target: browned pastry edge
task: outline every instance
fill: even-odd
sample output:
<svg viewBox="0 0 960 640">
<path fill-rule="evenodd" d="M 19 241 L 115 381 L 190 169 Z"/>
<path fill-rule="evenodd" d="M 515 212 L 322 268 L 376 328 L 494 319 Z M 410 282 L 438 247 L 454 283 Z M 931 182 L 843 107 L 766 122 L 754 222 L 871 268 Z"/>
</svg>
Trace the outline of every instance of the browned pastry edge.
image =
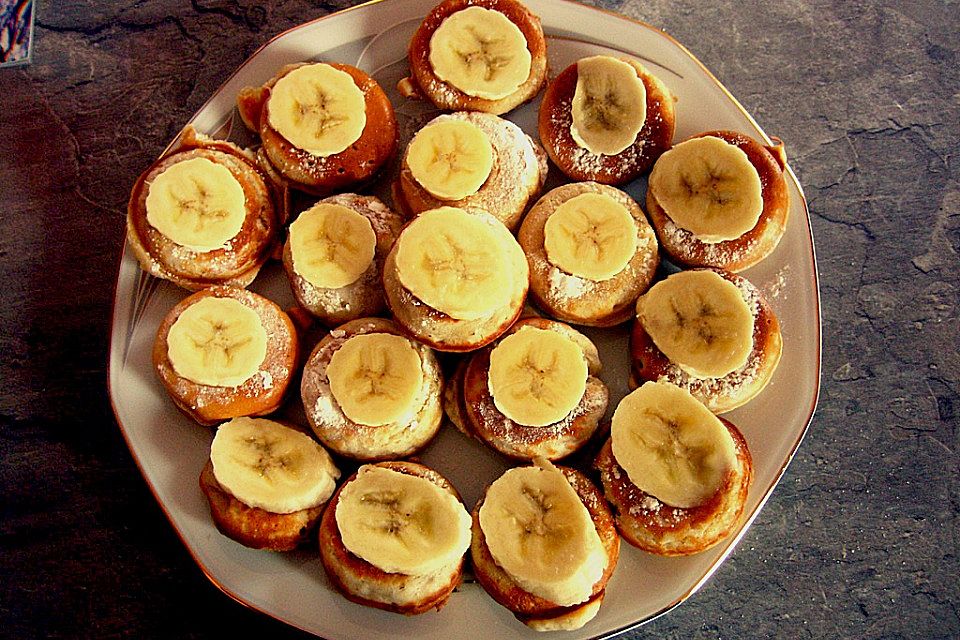
<svg viewBox="0 0 960 640">
<path fill-rule="evenodd" d="M 217 285 L 247 286 L 254 280 L 264 262 L 272 255 L 277 245 L 277 232 L 281 222 L 281 196 L 278 188 L 251 156 L 232 143 L 203 136 L 188 125 L 182 132 L 177 145 L 150 165 L 138 178 L 132 189 L 127 208 L 126 229 L 128 244 L 144 271 L 193 291 Z M 162 172 L 180 161 L 200 156 L 228 168 L 244 190 L 247 214 L 240 230 L 230 242 L 233 247 L 204 252 L 194 251 L 176 244 L 149 224 L 146 213 L 146 201 L 151 181 Z M 171 261 L 173 253 L 180 253 L 179 265 Z"/>
<path fill-rule="evenodd" d="M 578 77 L 576 62 L 567 67 L 548 85 L 541 103 L 538 119 L 539 133 L 543 146 L 556 166 L 571 179 L 577 181 L 592 181 L 613 185 L 624 184 L 646 173 L 661 154 L 671 147 L 676 121 L 673 96 L 664 84 L 638 62 L 629 58 L 620 58 L 635 68 L 646 89 L 646 120 L 633 145 L 616 155 L 595 154 L 577 144 L 570 131 L 572 123 L 572 104 Z"/>
<path fill-rule="evenodd" d="M 607 441 L 594 462 L 594 468 L 599 472 L 605 495 L 616 514 L 616 527 L 628 543 L 647 552 L 665 556 L 679 556 L 699 553 L 717 544 L 729 535 L 741 518 L 753 476 L 752 458 L 743 435 L 733 424 L 721 417 L 720 419 L 734 440 L 739 469 L 729 471 L 718 491 L 702 505 L 689 508 L 676 508 L 665 504 L 641 490 L 629 480 L 627 473 L 617 462 L 613 455 L 611 441 Z"/>
<path fill-rule="evenodd" d="M 744 366 L 721 378 L 695 378 L 684 374 L 678 378 L 677 373 L 678 367 L 666 357 L 653 341 L 638 319 L 634 321 L 629 343 L 633 378 L 633 382 L 641 384 L 645 381 L 667 380 L 684 388 L 715 413 L 724 413 L 746 404 L 763 390 L 772 378 L 782 355 L 782 338 L 778 320 L 769 304 L 752 284 L 741 276 L 718 269 L 711 269 L 729 282 L 736 284 L 746 282 L 757 295 L 757 306 L 752 337 L 753 347 Z"/>
<path fill-rule="evenodd" d="M 479 512 L 486 494 L 478 502 L 472 513 L 472 532 L 471 555 L 475 577 L 481 585 L 494 600 L 512 612 L 519 621 L 533 627 L 563 618 L 574 620 L 580 615 L 589 617 L 579 622 L 579 627 L 595 615 L 597 600 L 602 600 L 606 585 L 618 562 L 620 541 L 616 529 L 613 516 L 600 490 L 582 473 L 567 467 L 558 467 L 571 485 L 588 511 L 606 552 L 608 561 L 602 576 L 594 585 L 592 595 L 585 603 L 564 607 L 530 593 L 519 586 L 496 562 L 490 553 L 479 520 Z"/>
<path fill-rule="evenodd" d="M 647 210 L 662 246 L 672 259 L 681 265 L 692 267 L 716 267 L 738 272 L 756 264 L 772 253 L 779 243 L 785 230 L 789 211 L 789 197 L 784 176 L 786 163 L 782 142 L 772 147 L 764 146 L 748 136 L 737 132 L 719 130 L 706 132 L 692 136 L 688 139 L 711 136 L 720 138 L 744 151 L 757 171 L 761 180 L 763 208 L 755 226 L 738 238 L 713 244 L 702 242 L 694 234 L 677 226 L 659 204 L 653 189 L 648 188 L 646 198 Z"/>
<path fill-rule="evenodd" d="M 352 66 L 334 62 L 324 62 L 330 66 L 348 73 L 365 96 L 366 124 L 360 137 L 344 151 L 326 157 L 316 156 L 294 146 L 269 124 L 269 101 L 271 88 L 283 75 L 310 62 L 284 66 L 274 78 L 261 87 L 246 87 L 238 95 L 238 109 L 245 124 L 261 136 L 263 156 L 276 173 L 283 177 L 293 188 L 315 195 L 326 195 L 349 186 L 358 185 L 372 178 L 395 153 L 398 141 L 398 127 L 392 104 L 378 83 L 366 73 Z"/>
<path fill-rule="evenodd" d="M 342 489 L 357 477 L 354 473 L 339 488 L 330 500 L 323 515 L 319 529 L 319 545 L 322 563 L 329 578 L 336 589 L 348 599 L 359 604 L 407 615 L 417 615 L 433 609 L 441 609 L 447 602 L 451 594 L 461 584 L 463 573 L 463 559 L 443 587 L 419 601 L 403 605 L 368 599 L 348 589 L 347 580 L 373 581 L 387 588 L 402 592 L 412 576 L 386 572 L 350 552 L 344 545 L 336 520 L 336 510 Z M 425 466 L 407 461 L 385 461 L 375 465 L 409 475 L 427 479 L 453 495 L 462 502 L 461 497 L 452 485 L 439 473 Z"/>
<path fill-rule="evenodd" d="M 199 486 L 209 502 L 211 516 L 217 528 L 221 533 L 247 547 L 277 551 L 287 551 L 295 549 L 310 540 L 324 510 L 324 504 L 286 514 L 275 513 L 247 505 L 228 492 L 215 478 L 212 463 L 208 460 L 199 477 Z"/>
<path fill-rule="evenodd" d="M 441 109 L 455 110 L 480 111 L 499 115 L 507 112 L 534 97 L 543 85 L 547 75 L 546 43 L 539 18 L 517 0 L 443 0 L 423 20 L 411 40 L 408 50 L 408 59 L 412 78 L 420 93 Z M 429 61 L 430 41 L 435 31 L 448 16 L 472 5 L 500 12 L 518 27 L 525 37 L 531 57 L 531 68 L 527 80 L 508 96 L 494 100 L 471 96 L 438 78 L 435 74 Z"/>
<path fill-rule="evenodd" d="M 460 417 L 465 423 L 462 431 L 475 437 L 505 456 L 519 460 L 531 460 L 537 457 L 558 460 L 574 453 L 589 440 L 596 431 L 609 403 L 609 389 L 595 374 L 599 373 L 599 361 L 595 346 L 584 336 L 567 325 L 544 318 L 530 318 L 516 322 L 505 335 L 509 335 L 526 326 L 555 331 L 575 341 L 582 349 L 589 364 L 585 391 L 579 402 L 562 421 L 541 427 L 534 427 L 517 424 L 497 408 L 489 388 L 490 353 L 496 345 L 491 345 L 472 354 L 460 379 L 461 399 L 457 408 L 463 411 Z"/>
<path fill-rule="evenodd" d="M 229 287 L 214 287 L 199 291 L 182 300 L 169 311 L 160 324 L 152 351 L 153 365 L 165 389 L 177 407 L 192 419 L 203 425 L 211 426 L 228 419 L 244 416 L 262 416 L 275 411 L 283 401 L 287 389 L 296 371 L 299 348 L 298 334 L 289 316 L 270 300 L 244 289 Z M 185 309 L 199 300 L 209 296 L 221 298 L 233 298 L 257 313 L 267 333 L 267 353 L 258 373 L 268 372 L 271 382 L 269 388 L 264 388 L 257 373 L 238 387 L 217 387 L 198 384 L 178 375 L 168 357 L 167 335 L 170 329 Z"/>
<path fill-rule="evenodd" d="M 353 194 L 340 194 L 321 200 L 317 203 L 337 204 L 348 207 L 367 218 L 376 236 L 375 257 L 366 271 L 354 282 L 339 288 L 332 289 L 315 286 L 294 270 L 289 234 L 284 245 L 282 260 L 291 289 L 299 305 L 311 313 L 328 326 L 335 326 L 354 319 L 376 315 L 383 311 L 386 305 L 382 288 L 382 271 L 385 258 L 403 225 L 403 219 L 375 197 Z"/>
<path fill-rule="evenodd" d="M 527 257 L 530 270 L 530 296 L 539 308 L 561 321 L 587 326 L 608 327 L 626 322 L 633 316 L 636 299 L 647 289 L 655 276 L 660 260 L 656 237 L 640 206 L 625 192 L 610 186 L 594 182 L 579 182 L 560 186 L 543 195 L 525 216 L 517 234 L 517 239 Z M 565 276 L 570 276 L 550 262 L 544 245 L 545 239 L 544 227 L 551 215 L 565 202 L 584 193 L 597 193 L 607 195 L 626 207 L 637 225 L 637 247 L 634 255 L 622 271 L 612 278 L 597 283 L 580 277 L 590 287 L 565 301 L 551 293 L 551 275 L 556 271 Z M 593 307 L 590 313 L 584 311 L 585 306 Z"/>
</svg>

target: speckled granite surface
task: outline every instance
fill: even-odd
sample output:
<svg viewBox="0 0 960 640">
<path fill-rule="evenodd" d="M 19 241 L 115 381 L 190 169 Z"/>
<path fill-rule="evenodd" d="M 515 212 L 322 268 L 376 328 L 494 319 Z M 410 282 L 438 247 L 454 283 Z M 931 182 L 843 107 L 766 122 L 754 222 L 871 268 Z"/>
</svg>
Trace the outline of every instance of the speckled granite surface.
<svg viewBox="0 0 960 640">
<path fill-rule="evenodd" d="M 824 343 L 822 395 L 813 426 L 782 482 L 733 555 L 702 590 L 678 609 L 627 636 L 631 638 L 764 638 L 768 637 L 947 638 L 959 636 L 960 378 L 958 299 L 960 280 L 960 184 L 956 159 L 960 134 L 960 7 L 957 2 L 761 2 L 744 9 L 741 3 L 646 0 L 604 0 L 602 6 L 661 27 L 686 45 L 739 99 L 768 133 L 782 137 L 808 198 L 820 267 Z M 229 634 L 299 637 L 304 635 L 236 604 L 210 585 L 192 561 L 147 489 L 115 424 L 104 385 L 112 292 L 129 187 L 139 173 L 232 70 L 274 33 L 352 2 L 194 0 L 189 4 L 167 0 L 68 1 L 38 4 L 32 65 L 0 71 L 0 354 L 0 576 L 0 624 L 6 637 L 219 637 Z"/>
</svg>

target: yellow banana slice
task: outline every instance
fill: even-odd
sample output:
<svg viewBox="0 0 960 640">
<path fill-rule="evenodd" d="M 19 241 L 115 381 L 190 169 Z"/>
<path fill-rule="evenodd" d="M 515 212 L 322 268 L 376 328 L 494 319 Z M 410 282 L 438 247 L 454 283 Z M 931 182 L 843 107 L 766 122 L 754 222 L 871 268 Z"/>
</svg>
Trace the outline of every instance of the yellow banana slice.
<svg viewBox="0 0 960 640">
<path fill-rule="evenodd" d="M 443 21 L 433 34 L 430 41 L 429 60 L 432 70 L 437 77 L 469 95 L 485 99 L 498 100 L 515 92 L 529 77 L 531 66 L 531 55 L 527 48 L 526 38 L 517 26 L 500 12 L 476 6 L 472 6 L 452 14 Z"/>
<path fill-rule="evenodd" d="M 550 262 L 568 273 L 595 281 L 607 280 L 621 272 L 632 259 L 637 247 L 637 228 L 636 223 L 627 208 L 608 195 L 597 193 L 582 193 L 561 204 L 547 220 L 544 227 L 544 247 Z"/>
<path fill-rule="evenodd" d="M 645 492 L 674 507 L 687 508 L 702 504 L 715 494 L 722 484 L 726 475 L 738 463 L 734 441 L 721 421 L 687 391 L 666 382 L 648 382 L 622 399 L 613 415 L 611 429 L 612 447 L 615 460 L 626 471 L 631 482 Z"/>
<path fill-rule="evenodd" d="M 624 61 L 608 56 L 594 56 L 578 60 L 577 65 L 577 82 L 571 107 L 572 111 L 571 135 L 578 145 L 597 155 L 616 155 L 633 145 L 646 120 L 646 90 L 634 67 Z"/>
<path fill-rule="evenodd" d="M 379 426 L 396 422 L 407 416 L 411 417 L 423 383 L 423 377 L 420 356 L 407 339 L 396 335 L 383 333 L 373 333 L 354 336 L 348 340 L 334 353 L 326 370 L 332 393 L 346 416 L 356 423 L 369 426 Z"/>
<path fill-rule="evenodd" d="M 335 517 L 344 545 L 349 551 L 385 572 L 409 575 L 426 575 L 458 562 L 469 546 L 471 538 L 469 515 L 463 506 L 452 494 L 426 479 L 371 465 L 363 465 L 358 471 L 356 478 L 345 485 L 338 498 Z"/>
<path fill-rule="evenodd" d="M 257 313 L 236 300 L 229 298 L 218 298 L 210 296 L 201 299 L 184 310 L 170 328 L 167 338 L 168 357 L 177 375 L 199 384 L 211 386 L 232 387 L 241 385 L 258 371 L 266 356 L 267 346 L 267 333 Z"/>
<path fill-rule="evenodd" d="M 442 207 L 419 214 L 399 236 L 396 257 L 398 276 L 402 285 L 426 304 L 456 319 L 472 320 L 486 317 L 509 303 L 512 290 L 508 251 L 520 249 L 510 232 L 492 217 L 471 214 L 453 207 Z"/>
<path fill-rule="evenodd" d="M 335 480 L 341 475 L 326 450 L 306 434 L 273 421 L 264 419 L 236 418 L 220 426 L 212 442 L 210 457 L 217 482 L 243 503 L 274 513 L 285 514 L 317 506 L 327 501 L 335 489 Z"/>
<path fill-rule="evenodd" d="M 585 391 L 588 372 L 586 360 L 580 347 L 569 338 L 553 331 L 530 327 L 524 327 L 505 338 L 491 351 L 488 385 L 496 407 L 505 415 L 521 425 L 544 426 L 561 421 L 578 405 Z"/>
<path fill-rule="evenodd" d="M 299 67 L 280 78 L 271 90 L 267 105 L 269 124 L 293 145 L 313 155 L 324 157 L 342 152 L 359 139 L 366 125 L 365 96 L 349 74 L 326 64 L 319 63 Z"/>
<path fill-rule="evenodd" d="M 591 596 L 593 586 L 602 576 L 607 560 L 602 544 L 589 512 L 561 471 L 545 460 L 539 459 L 536 466 L 510 469 L 489 487 L 479 512 L 479 521 L 489 550 L 496 563 L 525 590 L 560 606 L 569 606 L 583 602 Z"/>
<path fill-rule="evenodd" d="M 239 182 L 227 168 L 204 158 L 197 157 L 178 162 L 160 173 L 150 185 L 145 204 L 148 223 L 173 242 L 198 252 L 206 252 L 221 248 L 240 231 L 246 216 L 246 203 L 244 191 Z"/>
<path fill-rule="evenodd" d="M 325 288 L 340 288 L 353 283 L 366 271 L 374 258 L 376 247 L 376 236 L 369 219 L 349 207 L 330 203 L 319 203 L 302 213 L 290 226 L 290 245 L 294 270 L 314 286 Z"/>
<path fill-rule="evenodd" d="M 488 178 L 493 165 L 493 148 L 487 135 L 473 123 L 463 120 L 447 119 L 430 125 L 419 131 L 408 146 L 406 160 L 414 179 L 432 195 L 442 200 L 454 201 L 476 193 Z"/>
<path fill-rule="evenodd" d="M 638 300 L 637 309 L 640 322 L 658 348 L 673 362 L 690 375 L 699 378 L 721 378 L 745 365 L 753 347 L 754 317 L 738 287 L 713 271 L 696 270 L 676 273 L 655 285 Z"/>
<path fill-rule="evenodd" d="M 763 210 L 762 184 L 758 173 L 745 152 L 736 146 L 716 137 L 704 136 L 680 143 L 662 155 L 657 161 L 650 175 L 649 186 L 659 204 L 676 224 L 692 233 L 703 242 L 715 243 L 738 238 L 755 227 Z"/>
</svg>

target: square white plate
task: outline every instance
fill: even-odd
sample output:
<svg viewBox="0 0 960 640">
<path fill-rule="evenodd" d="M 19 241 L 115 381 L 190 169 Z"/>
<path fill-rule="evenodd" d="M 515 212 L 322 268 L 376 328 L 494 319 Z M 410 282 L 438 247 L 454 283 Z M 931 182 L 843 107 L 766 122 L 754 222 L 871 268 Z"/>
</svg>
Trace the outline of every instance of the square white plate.
<svg viewBox="0 0 960 640">
<path fill-rule="evenodd" d="M 160 319 L 188 292 L 142 274 L 129 248 L 125 247 L 117 279 L 109 367 L 110 393 L 118 423 L 147 482 L 198 566 L 224 592 L 246 605 L 325 638 L 499 638 L 536 636 L 472 582 L 465 583 L 441 611 L 408 618 L 352 604 L 331 589 L 315 551 L 278 554 L 247 549 L 218 533 L 196 481 L 208 454 L 212 431 L 192 423 L 175 409 L 153 372 L 149 354 Z M 564 634 L 569 639 L 606 637 L 650 620 L 672 608 L 694 593 L 729 554 L 769 496 L 800 443 L 812 417 L 818 396 L 820 369 L 820 313 L 815 256 L 806 205 L 794 173 L 788 172 L 791 209 L 786 232 L 774 255 L 744 274 L 764 292 L 780 319 L 784 342 L 783 358 L 771 384 L 756 400 L 726 416 L 741 428 L 754 455 L 755 477 L 741 528 L 725 542 L 701 554 L 685 558 L 658 558 L 624 544 L 599 615 L 581 630 Z M 403 100 L 395 91 L 396 81 L 406 74 L 406 45 L 433 0 L 389 0 L 360 6 L 307 23 L 278 36 L 249 58 L 190 121 L 199 131 L 245 143 L 251 140 L 234 114 L 235 97 L 242 87 L 260 85 L 286 63 L 317 59 L 349 63 L 364 69 L 380 82 L 396 107 L 404 140 L 436 111 L 424 104 Z M 631 55 L 643 61 L 678 96 L 676 140 L 710 129 L 735 129 L 770 143 L 768 137 L 729 92 L 680 44 L 654 27 L 565 0 L 525 0 L 541 18 L 548 41 L 549 66 L 555 74 L 578 58 L 603 52 Z M 485 486 L 508 466 L 496 454 L 447 425 L 421 458 L 451 480 L 471 507 Z M 611 389 L 610 413 L 628 389 L 627 328 L 586 331 L 600 345 L 605 381 Z M 287 307 L 294 303 L 281 267 L 267 267 L 251 288 Z M 507 115 L 535 138 L 539 99 Z M 642 204 L 645 179 L 625 187 Z M 299 405 L 295 389 L 289 405 Z"/>
</svg>

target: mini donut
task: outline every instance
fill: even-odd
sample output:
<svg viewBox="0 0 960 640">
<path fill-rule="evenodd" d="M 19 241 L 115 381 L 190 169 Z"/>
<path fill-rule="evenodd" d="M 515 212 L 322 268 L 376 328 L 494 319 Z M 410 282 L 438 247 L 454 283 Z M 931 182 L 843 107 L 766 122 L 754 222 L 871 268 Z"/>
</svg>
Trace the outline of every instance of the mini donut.
<svg viewBox="0 0 960 640">
<path fill-rule="evenodd" d="M 368 220 L 375 236 L 375 252 L 367 268 L 351 283 L 335 288 L 318 286 L 299 273 L 295 267 L 291 238 L 289 234 L 283 250 L 283 264 L 293 292 L 299 304 L 328 326 L 335 326 L 357 318 L 377 315 L 386 307 L 382 287 L 382 273 L 383 263 L 403 224 L 403 219 L 375 197 L 352 194 L 339 194 L 322 200 L 317 203 L 339 205 L 349 208 Z"/>
<path fill-rule="evenodd" d="M 350 601 L 363 605 L 406 615 L 418 615 L 444 606 L 453 592 L 462 582 L 464 557 L 432 573 L 425 575 L 411 575 L 385 571 L 356 555 L 346 548 L 336 517 L 341 495 L 345 488 L 357 478 L 355 473 L 335 493 L 323 515 L 319 529 L 319 549 L 324 568 L 334 587 Z M 425 479 L 433 483 L 462 502 L 455 488 L 439 473 L 423 465 L 407 461 L 388 461 L 373 465 L 400 473 Z"/>
<path fill-rule="evenodd" d="M 675 223 L 659 204 L 656 190 L 651 183 L 646 196 L 647 211 L 663 248 L 676 263 L 689 267 L 713 267 L 739 272 L 758 263 L 775 250 L 785 230 L 789 209 L 789 197 L 785 181 L 786 159 L 782 141 L 773 146 L 766 146 L 743 134 L 731 131 L 710 131 L 693 136 L 687 140 L 709 136 L 719 138 L 743 151 L 758 173 L 761 182 L 763 206 L 758 221 L 754 227 L 737 238 L 718 242 L 707 242 Z"/>
<path fill-rule="evenodd" d="M 539 18 L 517 0 L 444 0 L 429 13 L 420 24 L 409 45 L 408 54 L 411 76 L 400 83 L 400 92 L 409 97 L 425 98 L 441 109 L 455 111 L 480 111 L 498 115 L 508 112 L 535 96 L 546 81 L 547 69 L 546 43 Z M 529 75 L 511 94 L 496 98 L 487 98 L 469 94 L 438 77 L 430 61 L 432 38 L 444 21 L 454 14 L 471 7 L 478 7 L 500 13 L 517 27 L 526 41 L 526 47 L 531 57 Z"/>
<path fill-rule="evenodd" d="M 193 291 L 213 286 L 226 285 L 245 287 L 253 281 L 263 264 L 272 255 L 277 243 L 277 232 L 280 223 L 273 183 L 258 166 L 253 157 L 232 143 L 203 136 L 188 126 L 184 131 L 177 146 L 152 164 L 136 181 L 129 200 L 126 223 L 128 244 L 145 272 Z M 213 248 L 193 248 L 179 244 L 152 225 L 148 219 L 147 203 L 154 181 L 168 170 L 184 162 L 204 160 L 226 169 L 242 190 L 246 214 L 237 232 L 220 246 Z"/>
<path fill-rule="evenodd" d="M 271 301 L 255 293 L 237 287 L 212 287 L 192 294 L 173 307 L 160 323 L 152 352 L 153 365 L 164 387 L 177 407 L 192 419 L 201 424 L 210 426 L 231 418 L 246 416 L 262 416 L 275 411 L 283 401 L 285 393 L 295 373 L 299 350 L 298 335 L 290 317 Z M 266 348 L 264 358 L 254 374 L 241 383 L 233 386 L 221 386 L 198 383 L 180 374 L 171 359 L 169 349 L 169 336 L 171 329 L 186 310 L 208 298 L 234 300 L 255 313 L 266 334 Z"/>
<path fill-rule="evenodd" d="M 456 200 L 440 200 L 417 182 L 407 160 L 409 148 L 404 158 L 394 190 L 395 199 L 408 218 L 424 211 L 446 205 L 462 208 L 477 208 L 489 212 L 511 230 L 516 228 L 529 202 L 540 190 L 546 178 L 548 167 L 545 153 L 541 147 L 513 123 L 490 114 L 479 112 L 459 112 L 438 116 L 423 127 L 452 120 L 462 120 L 475 125 L 485 134 L 493 149 L 493 164 L 488 177 L 476 192 Z"/>
<path fill-rule="evenodd" d="M 646 90 L 646 119 L 633 144 L 617 154 L 607 155 L 592 152 L 577 142 L 571 132 L 573 121 L 572 105 L 578 82 L 578 63 L 573 63 L 565 69 L 548 85 L 540 106 L 538 124 L 540 139 L 551 160 L 569 179 L 577 181 L 591 181 L 614 185 L 624 184 L 645 174 L 661 154 L 670 148 L 675 129 L 674 97 L 664 83 L 637 61 L 630 58 L 620 59 L 634 68 Z"/>
<path fill-rule="evenodd" d="M 398 139 L 397 121 L 390 101 L 378 83 L 366 73 L 350 65 L 333 62 L 286 65 L 262 87 L 245 87 L 238 96 L 238 110 L 244 123 L 260 136 L 262 144 L 260 158 L 266 161 L 268 170 L 280 176 L 286 185 L 313 195 L 325 195 L 365 182 L 377 173 L 395 153 Z M 341 151 L 325 155 L 315 154 L 296 146 L 275 128 L 270 119 L 271 98 L 278 82 L 286 76 L 301 69 L 320 65 L 348 74 L 362 94 L 366 120 L 359 137 Z"/>
<path fill-rule="evenodd" d="M 301 383 L 301 396 L 308 421 L 321 443 L 338 454 L 352 459 L 366 461 L 405 457 L 413 454 L 427 445 L 437 432 L 443 415 L 441 401 L 443 381 L 439 364 L 429 348 L 405 337 L 403 333 L 392 321 L 381 318 L 363 318 L 350 321 L 334 329 L 318 343 L 311 353 L 304 368 Z M 420 361 L 421 385 L 412 405 L 413 412 L 387 424 L 375 425 L 362 424 L 348 417 L 333 391 L 327 370 L 334 356 L 351 338 L 373 334 L 388 334 L 402 337 L 416 353 Z"/>
<path fill-rule="evenodd" d="M 601 367 L 597 348 L 587 337 L 567 325 L 544 318 L 530 318 L 516 322 L 500 341 L 525 327 L 529 327 L 556 332 L 574 342 L 582 350 L 587 366 L 587 378 L 584 392 L 576 406 L 559 421 L 543 426 L 530 426 L 518 423 L 503 413 L 494 401 L 489 380 L 491 352 L 496 345 L 491 345 L 472 354 L 459 379 L 450 385 L 461 390 L 462 396 L 453 406 L 466 432 L 506 456 L 520 460 L 531 460 L 538 457 L 555 460 L 568 456 L 581 448 L 596 431 L 609 402 L 609 390 L 598 377 Z"/>
<path fill-rule="evenodd" d="M 630 383 L 633 388 L 646 381 L 666 380 L 685 389 L 715 413 L 725 413 L 745 404 L 761 392 L 771 379 L 782 355 L 782 339 L 778 320 L 769 304 L 754 285 L 743 277 L 726 271 L 714 269 L 717 274 L 736 285 L 754 318 L 751 349 L 745 364 L 741 367 L 720 378 L 693 377 L 676 363 L 670 361 L 656 345 L 638 319 L 634 323 L 630 338 L 630 350 L 632 366 Z"/>
<path fill-rule="evenodd" d="M 526 255 L 530 270 L 530 296 L 539 308 L 557 319 L 574 324 L 605 327 L 625 322 L 632 316 L 635 300 L 648 288 L 654 277 L 660 261 L 656 237 L 641 208 L 628 194 L 618 189 L 594 182 L 564 184 L 548 192 L 527 213 L 518 232 L 518 240 Z M 609 196 L 625 207 L 635 222 L 637 240 L 634 254 L 621 271 L 612 277 L 599 281 L 569 273 L 551 262 L 545 247 L 545 226 L 558 207 L 581 194 L 601 194 Z"/>
</svg>

